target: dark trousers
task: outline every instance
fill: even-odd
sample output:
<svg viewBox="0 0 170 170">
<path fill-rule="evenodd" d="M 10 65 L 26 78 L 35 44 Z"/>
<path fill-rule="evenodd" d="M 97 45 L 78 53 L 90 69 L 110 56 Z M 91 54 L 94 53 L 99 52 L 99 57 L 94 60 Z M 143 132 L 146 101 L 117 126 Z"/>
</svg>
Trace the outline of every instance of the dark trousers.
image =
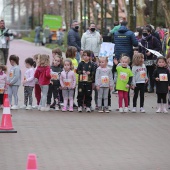
<svg viewBox="0 0 170 170">
<path fill-rule="evenodd" d="M 6 65 L 7 63 L 8 58 L 9 50 L 8 48 L 0 48 L 0 63 Z"/>
<path fill-rule="evenodd" d="M 92 95 L 92 83 L 90 82 L 85 83 L 81 82 L 79 82 L 78 85 L 78 91 L 77 102 L 79 107 L 83 105 L 83 100 L 84 101 L 84 103 L 86 106 L 87 107 L 91 107 Z M 85 102 L 84 100 L 84 96 L 85 98 Z"/>
<path fill-rule="evenodd" d="M 29 98 L 29 105 L 33 106 L 32 105 L 33 100 L 32 96 L 33 88 L 35 87 L 25 86 L 24 89 L 24 103 L 27 107 L 28 101 Z"/>
<path fill-rule="evenodd" d="M 4 104 L 3 103 L 3 100 L 4 94 L 0 94 L 0 105 Z"/>
<path fill-rule="evenodd" d="M 147 70 L 147 74 L 149 75 L 150 84 L 150 88 L 153 89 L 154 89 L 154 84 L 153 73 L 155 69 L 155 66 L 146 66 Z M 149 84 L 146 84 L 146 89 L 148 85 Z"/>
<path fill-rule="evenodd" d="M 162 103 L 162 100 L 165 105 L 167 103 L 167 99 L 166 98 L 167 94 L 165 93 L 158 93 L 157 96 L 157 103 Z"/>
<path fill-rule="evenodd" d="M 137 101 L 139 91 L 140 93 L 140 107 L 143 107 L 144 105 L 144 97 L 145 87 L 145 83 L 139 83 L 137 84 L 136 85 L 136 86 L 134 90 L 133 105 L 133 107 L 136 107 L 137 105 Z"/>
<path fill-rule="evenodd" d="M 53 95 L 55 102 L 56 100 L 57 98 L 58 103 L 55 103 L 58 105 L 60 103 L 59 94 L 59 87 L 57 86 L 55 86 L 51 84 L 49 86 L 47 97 L 47 104 L 50 105 L 51 104 L 51 100 L 52 96 Z"/>
</svg>

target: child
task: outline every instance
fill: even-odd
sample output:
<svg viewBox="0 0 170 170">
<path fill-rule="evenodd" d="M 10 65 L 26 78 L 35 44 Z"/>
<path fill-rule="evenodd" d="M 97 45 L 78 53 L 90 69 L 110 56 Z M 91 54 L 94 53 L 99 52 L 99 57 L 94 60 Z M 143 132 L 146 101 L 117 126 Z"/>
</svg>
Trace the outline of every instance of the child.
<svg viewBox="0 0 170 170">
<path fill-rule="evenodd" d="M 59 110 L 59 106 L 60 102 L 59 93 L 60 82 L 59 79 L 62 69 L 60 65 L 61 63 L 61 57 L 56 55 L 56 56 L 53 57 L 53 65 L 51 67 L 51 81 L 49 85 L 48 93 L 47 98 L 47 110 L 50 110 L 50 107 L 52 95 L 52 93 L 55 101 L 55 110 Z"/>
<path fill-rule="evenodd" d="M 22 108 L 28 110 L 32 109 L 32 104 L 33 100 L 32 95 L 33 89 L 35 85 L 34 75 L 35 71 L 33 67 L 34 63 L 33 58 L 27 58 L 25 61 L 25 65 L 27 69 L 24 76 L 23 87 L 24 85 L 24 106 L 23 104 Z M 28 102 L 28 98 L 29 100 L 29 105 Z"/>
<path fill-rule="evenodd" d="M 168 107 L 170 110 L 170 91 L 169 89 L 168 96 Z M 166 59 L 168 60 L 167 61 L 169 73 L 170 73 L 170 57 Z"/>
<path fill-rule="evenodd" d="M 39 106 L 41 98 L 41 89 L 37 79 L 35 79 L 35 87 L 34 91 L 36 100 L 37 100 L 37 105 L 33 106 L 32 107 L 32 108 L 37 109 Z M 34 63 L 34 67 L 36 71 L 38 63 L 38 58 L 40 55 L 41 54 L 37 54 L 33 56 Z"/>
<path fill-rule="evenodd" d="M 91 108 L 92 92 L 92 84 L 94 81 L 94 66 L 91 62 L 90 59 L 91 51 L 87 50 L 86 50 L 84 51 L 83 52 L 83 60 L 85 61 L 81 61 L 78 66 L 77 70 L 78 76 L 79 74 L 78 83 L 78 94 L 77 98 L 78 104 L 78 111 L 81 112 L 82 112 L 83 100 L 85 96 L 85 103 L 84 103 L 86 106 L 86 112 L 91 112 L 90 106 Z"/>
<path fill-rule="evenodd" d="M 40 107 L 38 109 L 42 111 L 47 111 L 47 109 L 45 108 L 47 100 L 47 95 L 50 82 L 51 78 L 50 69 L 50 65 L 49 67 L 50 63 L 49 56 L 44 54 L 43 55 L 39 55 L 38 58 L 38 66 L 35 72 L 35 73 L 34 77 L 37 78 L 41 89 L 42 94 L 40 102 Z"/>
<path fill-rule="evenodd" d="M 19 57 L 15 55 L 11 55 L 9 58 L 10 64 L 13 66 L 10 69 L 9 73 L 8 78 L 7 84 L 9 85 L 8 88 L 8 93 L 10 104 L 11 106 L 12 104 L 12 95 L 14 98 L 14 105 L 10 108 L 13 109 L 19 109 L 18 104 L 18 91 L 19 87 L 21 84 L 21 71 L 18 65 L 19 65 Z"/>
<path fill-rule="evenodd" d="M 72 112 L 73 112 L 73 99 L 74 91 L 76 84 L 76 78 L 74 72 L 72 70 L 72 63 L 70 59 L 66 59 L 64 62 L 64 70 L 61 72 L 60 81 L 61 86 L 64 100 L 64 105 L 62 109 L 63 112 L 67 111 L 67 107 L 68 101 L 69 99 L 69 106 L 70 104 L 69 111 Z"/>
<path fill-rule="evenodd" d="M 145 88 L 145 84 L 148 80 L 146 67 L 144 63 L 144 55 L 141 53 L 135 53 L 133 57 L 133 63 L 132 72 L 133 74 L 132 89 L 134 89 L 133 106 L 132 112 L 136 112 L 136 109 L 138 94 L 140 90 L 140 112 L 144 113 L 145 111 L 144 107 L 143 109 L 144 103 L 144 96 Z"/>
<path fill-rule="evenodd" d="M 5 72 L 6 72 L 6 67 L 4 65 L 0 65 L 0 109 L 4 108 L 3 107 L 3 102 L 4 92 L 6 91 L 7 87 L 7 76 Z"/>
<path fill-rule="evenodd" d="M 167 67 L 167 63 L 166 58 L 162 57 L 159 57 L 156 62 L 157 67 L 154 72 L 153 75 L 154 80 L 156 80 L 156 88 L 157 98 L 158 108 L 156 112 L 157 113 L 159 113 L 163 111 L 165 113 L 167 113 L 168 112 L 166 108 L 166 104 L 167 102 L 166 97 L 168 92 L 168 88 L 170 91 L 170 74 L 167 68 L 165 67 Z M 162 104 L 162 100 L 163 102 L 163 107 Z"/>
<path fill-rule="evenodd" d="M 130 60 L 128 56 L 122 56 L 120 60 L 121 65 L 116 67 L 117 72 L 117 76 L 116 89 L 118 90 L 119 102 L 119 112 L 123 112 L 122 101 L 124 98 L 125 105 L 124 112 L 128 112 L 128 93 L 129 89 L 132 79 L 133 75 L 131 70 L 130 69 L 129 67 L 128 69 L 128 65 L 130 61 Z"/>
<path fill-rule="evenodd" d="M 112 70 L 107 67 L 108 61 L 107 57 L 100 57 L 99 60 L 99 65 L 101 65 L 97 68 L 95 80 L 96 89 L 98 90 L 98 100 L 99 112 L 103 112 L 102 105 L 102 97 L 104 100 L 104 110 L 105 112 L 109 112 L 108 105 L 108 99 L 109 87 L 111 91 L 112 90 L 113 82 L 113 76 L 111 71 Z"/>
<path fill-rule="evenodd" d="M 52 55 L 53 57 L 57 55 L 62 56 L 62 50 L 61 52 L 60 48 L 56 48 L 52 50 Z"/>
</svg>

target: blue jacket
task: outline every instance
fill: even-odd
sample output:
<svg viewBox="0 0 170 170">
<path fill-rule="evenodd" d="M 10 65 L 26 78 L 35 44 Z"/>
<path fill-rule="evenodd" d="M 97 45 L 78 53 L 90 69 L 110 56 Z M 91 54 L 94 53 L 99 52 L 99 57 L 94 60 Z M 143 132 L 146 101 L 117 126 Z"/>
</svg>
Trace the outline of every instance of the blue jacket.
<svg viewBox="0 0 170 170">
<path fill-rule="evenodd" d="M 114 35 L 115 51 L 115 57 L 118 59 L 120 59 L 122 53 L 123 53 L 127 54 L 130 58 L 131 59 L 132 59 L 133 53 L 133 46 L 136 47 L 138 46 L 138 42 L 133 32 L 129 30 L 128 30 L 126 26 L 121 26 L 117 32 L 116 31 Z"/>
<path fill-rule="evenodd" d="M 81 50 L 81 40 L 79 34 L 77 30 L 73 28 L 71 28 L 68 33 L 67 42 L 68 46 L 72 46 L 76 47 L 78 52 L 82 51 Z"/>
</svg>

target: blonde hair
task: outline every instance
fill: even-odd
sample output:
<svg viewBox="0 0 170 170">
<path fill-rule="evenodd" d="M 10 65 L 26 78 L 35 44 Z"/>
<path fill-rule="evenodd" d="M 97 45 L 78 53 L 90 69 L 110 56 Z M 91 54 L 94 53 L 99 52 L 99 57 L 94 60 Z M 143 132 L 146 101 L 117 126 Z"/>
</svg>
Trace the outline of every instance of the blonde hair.
<svg viewBox="0 0 170 170">
<path fill-rule="evenodd" d="M 143 60 L 142 60 L 144 57 L 145 56 L 141 53 L 137 53 L 133 55 L 132 65 L 135 66 L 142 66 L 143 62 Z"/>
<path fill-rule="evenodd" d="M 67 58 L 66 58 L 63 63 L 64 64 L 66 63 L 64 62 L 69 62 L 70 64 L 70 70 L 73 70 L 74 69 L 71 59 Z"/>
<path fill-rule="evenodd" d="M 43 54 L 41 55 L 39 55 L 38 58 L 38 66 L 49 66 L 50 64 L 50 59 L 49 55 Z"/>
<path fill-rule="evenodd" d="M 99 57 L 99 62 L 102 60 L 106 60 L 104 61 L 108 62 L 108 57 L 106 57 L 102 56 L 104 57 Z"/>
<path fill-rule="evenodd" d="M 123 56 L 120 58 L 120 62 L 121 61 L 124 59 L 128 61 L 128 65 L 130 62 L 130 58 L 127 56 Z"/>
</svg>

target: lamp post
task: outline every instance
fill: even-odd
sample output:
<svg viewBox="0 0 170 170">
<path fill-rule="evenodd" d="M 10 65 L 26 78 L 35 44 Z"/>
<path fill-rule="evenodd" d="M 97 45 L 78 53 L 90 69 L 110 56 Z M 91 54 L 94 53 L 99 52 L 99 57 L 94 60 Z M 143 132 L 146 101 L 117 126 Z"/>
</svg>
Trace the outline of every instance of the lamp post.
<svg viewBox="0 0 170 170">
<path fill-rule="evenodd" d="M 115 0 L 112 0 L 111 4 L 112 10 L 112 27 L 114 24 L 114 12 L 115 4 Z"/>
<path fill-rule="evenodd" d="M 59 15 L 61 15 L 61 10 L 62 0 L 58 0 L 59 10 Z"/>
<path fill-rule="evenodd" d="M 72 10 L 73 0 L 69 0 L 70 12 L 70 26 L 71 28 L 72 18 Z"/>
<path fill-rule="evenodd" d="M 98 25 L 98 18 L 100 7 L 101 6 L 97 3 L 95 7 L 96 8 L 97 16 L 96 25 Z"/>
<path fill-rule="evenodd" d="M 150 6 L 149 4 L 150 8 L 150 23 L 151 25 L 152 17 L 152 6 L 153 0 L 149 0 Z"/>
<path fill-rule="evenodd" d="M 51 0 L 49 4 L 51 8 L 51 14 L 53 14 L 53 10 L 54 2 L 55 1 Z"/>
</svg>

